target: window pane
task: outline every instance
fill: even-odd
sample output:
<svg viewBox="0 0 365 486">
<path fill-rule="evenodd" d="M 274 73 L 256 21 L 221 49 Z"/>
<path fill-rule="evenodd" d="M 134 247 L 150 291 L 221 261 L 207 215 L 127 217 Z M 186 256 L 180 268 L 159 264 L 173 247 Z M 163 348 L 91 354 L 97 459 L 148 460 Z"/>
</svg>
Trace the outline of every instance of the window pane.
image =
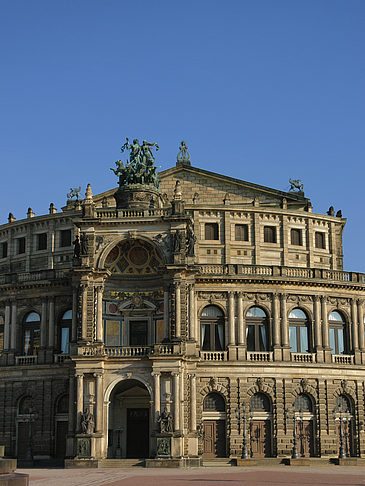
<svg viewBox="0 0 365 486">
<path fill-rule="evenodd" d="M 235 224 L 235 240 L 238 241 L 248 241 L 248 226 L 246 225 L 237 224 L 236 226 Z"/>
<path fill-rule="evenodd" d="M 69 229 L 67 230 L 61 230 L 60 233 L 60 246 L 62 247 L 71 246 L 71 230 Z"/>
<path fill-rule="evenodd" d="M 344 330 L 342 329 L 337 329 L 338 345 L 338 354 L 344 354 Z"/>
<path fill-rule="evenodd" d="M 30 354 L 36 355 L 38 350 L 40 346 L 40 329 L 33 329 L 33 347 L 32 351 L 34 351 Z"/>
<path fill-rule="evenodd" d="M 316 232 L 315 235 L 315 247 L 321 249 L 325 249 L 325 234 L 322 232 Z"/>
<path fill-rule="evenodd" d="M 26 355 L 26 357 L 29 353 L 30 347 L 30 330 L 25 330 L 24 335 L 24 355 Z"/>
<path fill-rule="evenodd" d="M 247 350 L 250 351 L 255 351 L 255 326 L 251 325 L 248 325 L 246 328 L 247 346 Z"/>
<path fill-rule="evenodd" d="M 202 328 L 202 349 L 205 350 L 210 350 L 210 325 L 204 325 L 203 323 Z"/>
<path fill-rule="evenodd" d="M 335 311 L 332 311 L 329 316 L 329 320 L 341 322 L 343 322 L 342 316 L 341 316 L 339 312 Z"/>
<path fill-rule="evenodd" d="M 289 317 L 291 319 L 305 319 L 306 321 L 307 317 L 306 314 L 301 309 L 297 308 L 295 308 L 290 312 Z"/>
<path fill-rule="evenodd" d="M 299 229 L 291 229 L 291 244 L 293 245 L 300 246 L 302 245 L 301 234 L 301 230 Z"/>
<path fill-rule="evenodd" d="M 251 307 L 247 312 L 246 317 L 261 317 L 266 318 L 266 314 L 263 309 L 262 309 L 258 307 Z"/>
<path fill-rule="evenodd" d="M 264 229 L 264 242 L 272 243 L 276 243 L 276 227 L 274 226 L 265 226 Z"/>
<path fill-rule="evenodd" d="M 267 351 L 267 345 L 266 332 L 266 328 L 264 325 L 260 325 L 259 327 L 258 325 L 259 333 L 259 350 L 262 351 Z"/>
<path fill-rule="evenodd" d="M 289 338 L 291 350 L 291 352 L 298 352 L 297 347 L 297 328 L 294 326 L 289 326 Z"/>
<path fill-rule="evenodd" d="M 335 329 L 333 328 L 329 328 L 329 342 L 330 346 L 332 349 L 331 353 L 334 354 L 336 354 L 335 343 Z"/>
<path fill-rule="evenodd" d="M 219 238 L 218 223 L 206 223 L 205 226 L 205 239 L 208 240 L 218 240 Z"/>
<path fill-rule="evenodd" d="M 309 352 L 308 343 L 308 328 L 303 326 L 299 328 L 300 330 L 300 352 L 305 353 L 305 352 Z"/>
<path fill-rule="evenodd" d="M 64 354 L 68 354 L 69 350 L 69 329 L 68 327 L 66 328 L 62 328 L 61 331 L 61 353 Z"/>
<path fill-rule="evenodd" d="M 62 317 L 62 320 L 71 320 L 72 318 L 72 310 L 69 310 L 65 312 Z"/>
<path fill-rule="evenodd" d="M 223 316 L 223 312 L 222 311 L 219 307 L 212 305 L 204 308 L 201 315 L 203 316 L 201 317 L 219 317 Z"/>
<path fill-rule="evenodd" d="M 39 322 L 40 320 L 40 318 L 39 314 L 35 313 L 36 312 L 32 312 L 28 314 L 25 320 L 25 322 Z"/>
<path fill-rule="evenodd" d="M 216 334 L 215 338 L 216 340 L 215 345 L 215 349 L 220 351 L 224 349 L 224 335 L 223 333 L 224 329 L 222 324 L 219 324 L 215 326 L 216 330 Z"/>
</svg>

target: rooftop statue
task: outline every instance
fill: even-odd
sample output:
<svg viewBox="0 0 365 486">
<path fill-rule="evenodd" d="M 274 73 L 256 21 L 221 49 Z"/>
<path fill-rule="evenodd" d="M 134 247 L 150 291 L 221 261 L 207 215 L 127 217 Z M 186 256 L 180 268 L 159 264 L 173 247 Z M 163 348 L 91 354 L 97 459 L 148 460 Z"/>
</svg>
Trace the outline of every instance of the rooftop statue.
<svg viewBox="0 0 365 486">
<path fill-rule="evenodd" d="M 151 143 L 144 140 L 141 146 L 138 139 L 134 139 L 132 144 L 129 143 L 129 139 L 127 138 L 121 149 L 122 154 L 126 150 L 130 150 L 130 160 L 124 165 L 123 161 L 119 160 L 115 162 L 117 168 L 110 168 L 119 178 L 119 185 L 122 186 L 134 184 L 151 185 L 155 186 L 158 190 L 159 186 L 159 177 L 154 166 L 155 158 L 151 148 L 156 146 L 156 151 L 160 150 L 158 144 L 154 142 Z"/>
<path fill-rule="evenodd" d="M 304 190 L 304 186 L 301 180 L 293 180 L 290 178 L 289 177 L 289 182 L 291 185 L 289 191 L 296 191 L 294 190 L 302 191 Z"/>
</svg>

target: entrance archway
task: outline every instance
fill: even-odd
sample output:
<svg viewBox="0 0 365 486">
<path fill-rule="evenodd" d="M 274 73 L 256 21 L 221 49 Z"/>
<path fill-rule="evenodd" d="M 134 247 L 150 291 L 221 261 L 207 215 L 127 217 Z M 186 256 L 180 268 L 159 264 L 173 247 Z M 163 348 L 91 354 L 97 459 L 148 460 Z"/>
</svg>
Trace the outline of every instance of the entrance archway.
<svg viewBox="0 0 365 486">
<path fill-rule="evenodd" d="M 296 417 L 295 426 L 297 427 L 298 447 L 298 454 L 302 457 L 310 457 L 315 456 L 314 424 L 313 404 L 311 398 L 303 393 L 298 395 L 294 403 L 294 412 Z"/>
<path fill-rule="evenodd" d="M 219 394 L 214 392 L 208 394 L 205 398 L 203 404 L 203 457 L 207 458 L 224 457 L 226 456 L 226 412 L 225 399 Z"/>
<path fill-rule="evenodd" d="M 119 382 L 113 390 L 110 396 L 108 430 L 108 458 L 144 458 L 149 457 L 150 445 L 150 395 L 144 384 L 136 380 L 130 379 Z"/>
<path fill-rule="evenodd" d="M 250 403 L 251 416 L 250 427 L 250 456 L 259 458 L 272 456 L 272 411 L 271 402 L 268 396 L 263 393 L 257 393 L 252 396 Z"/>
</svg>

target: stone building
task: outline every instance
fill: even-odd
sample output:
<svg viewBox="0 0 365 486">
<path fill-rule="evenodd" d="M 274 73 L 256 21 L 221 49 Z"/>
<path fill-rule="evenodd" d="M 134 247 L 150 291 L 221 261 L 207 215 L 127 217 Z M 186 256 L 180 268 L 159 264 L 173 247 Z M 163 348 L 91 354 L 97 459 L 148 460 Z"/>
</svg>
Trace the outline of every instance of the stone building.
<svg viewBox="0 0 365 486">
<path fill-rule="evenodd" d="M 360 457 L 365 448 L 363 432 L 365 363 L 364 320 L 365 274 L 343 271 L 342 233 L 346 221 L 331 208 L 328 215 L 316 214 L 301 189 L 283 192 L 193 167 L 184 143 L 175 167 L 161 172 L 158 184 L 151 154 L 143 162 L 153 177 L 129 177 L 134 152 L 131 146 L 131 165 L 117 170 L 120 186 L 94 197 L 89 184 L 83 201 L 70 198 L 60 212 L 51 203 L 48 214 L 37 217 L 29 207 L 26 219 L 16 220 L 10 213 L 8 223 L 0 226 L 0 333 L 1 339 L 0 414 L 1 435 L 7 454 L 22 460 L 57 461 L 65 458 L 99 464 L 106 459 L 143 458 L 172 458 L 186 464 L 199 458 L 280 457 L 291 456 L 295 434 L 299 456 L 329 457 L 338 455 L 340 439 L 343 455 Z"/>
</svg>

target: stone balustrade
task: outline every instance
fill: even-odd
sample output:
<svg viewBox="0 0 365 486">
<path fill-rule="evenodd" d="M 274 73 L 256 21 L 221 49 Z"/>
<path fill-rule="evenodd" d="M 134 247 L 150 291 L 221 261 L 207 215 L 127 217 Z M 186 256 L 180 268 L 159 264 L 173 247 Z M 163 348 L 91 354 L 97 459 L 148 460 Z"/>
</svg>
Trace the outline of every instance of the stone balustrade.
<svg viewBox="0 0 365 486">
<path fill-rule="evenodd" d="M 26 365 L 37 364 L 38 360 L 38 356 L 36 355 L 32 355 L 28 356 L 17 356 L 15 357 L 15 361 L 16 365 Z"/>
<path fill-rule="evenodd" d="M 291 353 L 291 361 L 295 362 L 304 363 L 315 363 L 316 361 L 316 357 L 315 353 Z"/>
<path fill-rule="evenodd" d="M 268 362 L 273 360 L 273 353 L 271 352 L 247 352 L 247 361 L 264 362 Z"/>
<path fill-rule="evenodd" d="M 227 361 L 227 352 L 225 351 L 201 351 L 200 354 L 201 359 L 205 361 Z"/>
<path fill-rule="evenodd" d="M 352 355 L 342 355 L 332 354 L 332 363 L 341 364 L 353 364 L 354 362 L 354 356 Z"/>
</svg>

